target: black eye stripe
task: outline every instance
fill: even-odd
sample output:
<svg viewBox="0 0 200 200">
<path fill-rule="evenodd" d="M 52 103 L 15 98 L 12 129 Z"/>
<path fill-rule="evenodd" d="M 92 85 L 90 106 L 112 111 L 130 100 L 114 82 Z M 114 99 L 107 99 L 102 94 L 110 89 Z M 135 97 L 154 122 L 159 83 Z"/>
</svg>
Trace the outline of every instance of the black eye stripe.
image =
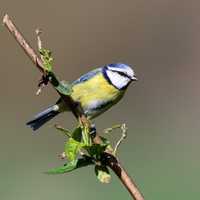
<svg viewBox="0 0 200 200">
<path fill-rule="evenodd" d="M 124 72 L 111 70 L 112 72 L 116 72 L 122 76 L 126 77 L 127 78 L 131 79 L 130 76 L 129 76 L 125 73 Z"/>
<path fill-rule="evenodd" d="M 123 76 L 127 76 L 128 75 L 122 72 L 118 71 L 116 72 Z"/>
</svg>

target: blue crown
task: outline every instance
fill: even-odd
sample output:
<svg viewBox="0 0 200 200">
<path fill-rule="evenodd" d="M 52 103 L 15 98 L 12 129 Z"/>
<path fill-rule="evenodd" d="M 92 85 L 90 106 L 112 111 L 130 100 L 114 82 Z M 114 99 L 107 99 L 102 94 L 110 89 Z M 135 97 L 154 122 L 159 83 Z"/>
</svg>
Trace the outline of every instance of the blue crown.
<svg viewBox="0 0 200 200">
<path fill-rule="evenodd" d="M 131 66 L 128 65 L 123 63 L 111 63 L 113 64 L 109 64 L 108 66 L 116 68 L 124 68 L 124 69 Z"/>
</svg>

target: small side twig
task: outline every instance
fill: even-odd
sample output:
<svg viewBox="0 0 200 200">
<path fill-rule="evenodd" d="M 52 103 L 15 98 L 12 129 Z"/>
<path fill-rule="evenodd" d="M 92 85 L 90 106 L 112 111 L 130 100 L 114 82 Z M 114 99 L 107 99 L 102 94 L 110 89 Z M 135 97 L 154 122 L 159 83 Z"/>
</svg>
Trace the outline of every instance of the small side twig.
<svg viewBox="0 0 200 200">
<path fill-rule="evenodd" d="M 70 131 L 57 124 L 55 124 L 55 128 L 60 131 L 66 136 L 70 138 L 71 136 L 71 135 Z"/>
<path fill-rule="evenodd" d="M 120 138 L 116 144 L 114 150 L 114 155 L 116 155 L 116 153 L 119 147 L 122 142 L 127 136 L 127 129 L 126 124 L 122 124 L 121 126 L 122 134 Z"/>
<path fill-rule="evenodd" d="M 35 32 L 36 32 L 37 39 L 38 49 L 39 50 L 43 49 L 42 48 L 42 42 L 40 36 L 42 32 L 38 27 Z M 42 57 L 41 58 L 42 60 Z"/>
<path fill-rule="evenodd" d="M 125 187 L 126 187 L 133 199 L 138 200 L 144 200 L 143 196 L 142 195 L 134 182 L 127 173 L 118 160 L 113 154 L 109 152 L 105 152 L 105 156 L 104 157 L 105 161 L 107 164 L 115 173 L 119 178 Z M 46 72 L 45 72 L 42 60 L 37 55 L 33 49 L 31 47 L 26 41 L 22 35 L 18 30 L 7 14 L 6 14 L 3 19 L 3 23 L 10 32 L 14 37 L 31 60 L 44 76 Z M 90 123 L 83 113 L 82 108 L 75 103 L 69 96 L 64 95 L 57 90 L 58 93 L 66 104 L 68 105 L 75 116 L 75 117 L 82 121 L 85 125 L 86 124 L 90 125 Z M 99 137 L 97 133 L 96 136 L 93 140 L 94 143 L 98 144 L 102 142 L 100 137 Z M 55 76 L 54 79 L 51 83 L 54 86 L 58 81 Z"/>
<path fill-rule="evenodd" d="M 45 80 L 45 79 L 44 75 L 43 75 L 38 84 L 38 91 L 37 89 L 36 94 L 37 96 L 41 94 L 43 88 L 47 85 L 48 81 L 49 80 Z M 38 51 L 41 52 L 42 48 L 42 41 L 40 36 L 42 33 L 42 32 L 38 27 L 35 32 L 36 33 L 37 41 Z M 40 58 L 44 64 L 44 60 L 42 55 L 40 53 Z"/>
</svg>

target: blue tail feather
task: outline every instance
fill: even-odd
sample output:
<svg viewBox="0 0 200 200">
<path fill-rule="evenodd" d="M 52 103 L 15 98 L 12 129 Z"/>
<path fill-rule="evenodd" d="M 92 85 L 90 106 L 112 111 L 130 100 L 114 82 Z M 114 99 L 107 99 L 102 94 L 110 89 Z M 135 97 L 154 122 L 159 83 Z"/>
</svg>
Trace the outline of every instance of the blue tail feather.
<svg viewBox="0 0 200 200">
<path fill-rule="evenodd" d="M 25 124 L 27 125 L 33 129 L 34 131 L 38 129 L 44 124 L 53 118 L 58 114 L 60 113 L 57 111 L 55 111 L 54 106 L 52 106 L 50 107 L 36 115 L 33 120 L 30 121 Z"/>
</svg>

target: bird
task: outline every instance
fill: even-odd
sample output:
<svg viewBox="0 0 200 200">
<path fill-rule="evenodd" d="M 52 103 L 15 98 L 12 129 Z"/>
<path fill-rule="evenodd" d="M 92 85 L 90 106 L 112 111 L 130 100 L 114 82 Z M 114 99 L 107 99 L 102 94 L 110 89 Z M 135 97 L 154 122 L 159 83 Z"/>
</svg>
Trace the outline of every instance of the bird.
<svg viewBox="0 0 200 200">
<path fill-rule="evenodd" d="M 95 69 L 83 75 L 76 80 L 71 82 L 70 84 L 72 91 L 70 95 L 73 101 L 79 103 L 82 108 L 85 115 L 88 119 L 93 119 L 106 111 L 122 99 L 127 89 L 131 82 L 138 81 L 134 71 L 131 66 L 123 63 L 114 63 L 112 64 L 108 64 L 101 67 Z M 57 102 L 35 116 L 32 120 L 27 122 L 26 125 L 33 129 L 35 131 L 47 122 L 56 116 L 60 113 L 70 110 L 63 101 L 61 97 Z"/>
</svg>

